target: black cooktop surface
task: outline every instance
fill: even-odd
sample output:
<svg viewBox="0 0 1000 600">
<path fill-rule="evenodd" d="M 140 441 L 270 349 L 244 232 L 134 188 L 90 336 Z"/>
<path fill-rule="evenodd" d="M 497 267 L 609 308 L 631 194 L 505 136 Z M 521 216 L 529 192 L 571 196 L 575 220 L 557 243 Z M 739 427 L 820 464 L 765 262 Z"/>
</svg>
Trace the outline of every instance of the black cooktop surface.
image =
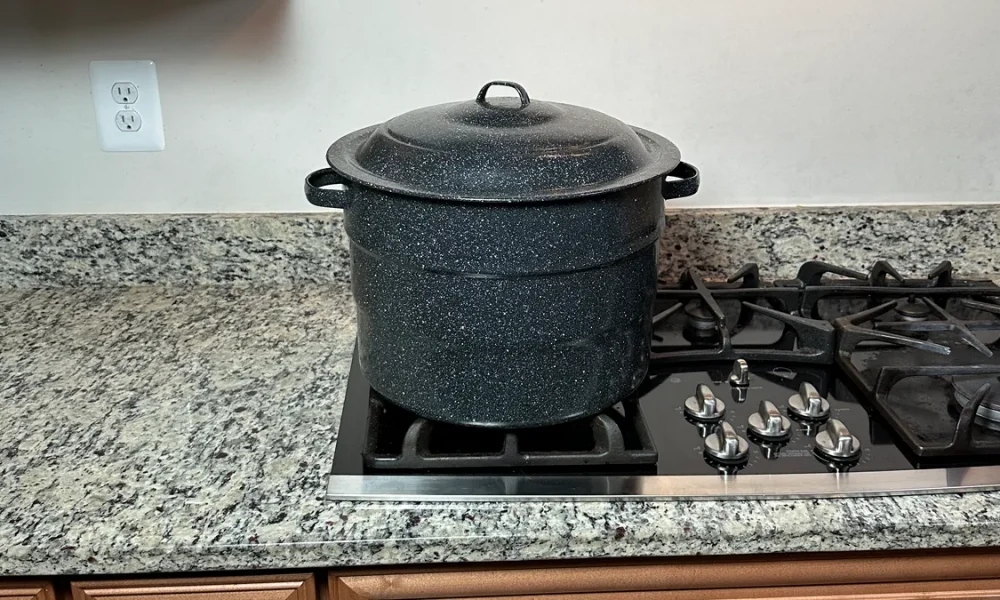
<svg viewBox="0 0 1000 600">
<path fill-rule="evenodd" d="M 704 475 L 722 473 L 771 474 L 905 470 L 916 468 L 1000 464 L 1000 289 L 990 281 L 956 279 L 946 262 L 925 278 L 905 278 L 881 261 L 866 274 L 813 261 L 804 264 L 794 280 L 763 282 L 755 265 L 747 265 L 726 282 L 706 282 L 693 270 L 658 290 L 650 374 L 637 394 L 597 417 L 554 427 L 517 431 L 468 428 L 429 422 L 394 406 L 370 388 L 355 358 L 351 372 L 334 461 L 334 474 L 389 473 L 642 473 L 666 475 Z"/>
</svg>

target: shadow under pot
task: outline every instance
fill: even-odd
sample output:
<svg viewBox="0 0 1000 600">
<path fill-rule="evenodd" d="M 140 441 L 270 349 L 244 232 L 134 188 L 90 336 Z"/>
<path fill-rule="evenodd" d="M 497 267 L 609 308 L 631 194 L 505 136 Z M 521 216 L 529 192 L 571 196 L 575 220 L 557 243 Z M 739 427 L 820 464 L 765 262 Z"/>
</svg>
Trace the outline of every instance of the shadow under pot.
<svg viewBox="0 0 1000 600">
<path fill-rule="evenodd" d="M 698 169 L 681 161 L 677 146 L 659 135 L 623 123 L 602 113 L 569 104 L 531 100 L 520 84 L 493 81 L 482 88 L 475 99 L 418 109 L 344 136 L 331 145 L 326 156 L 330 167 L 309 174 L 304 185 L 307 199 L 316 206 L 344 209 L 345 226 L 350 239 L 352 288 L 357 306 L 359 362 L 372 387 L 390 402 L 432 420 L 472 426 L 518 428 L 551 425 L 599 413 L 634 392 L 647 373 L 657 272 L 657 243 L 664 223 L 663 200 L 693 195 L 699 187 Z M 514 88 L 517 97 L 488 97 L 492 86 Z"/>
</svg>

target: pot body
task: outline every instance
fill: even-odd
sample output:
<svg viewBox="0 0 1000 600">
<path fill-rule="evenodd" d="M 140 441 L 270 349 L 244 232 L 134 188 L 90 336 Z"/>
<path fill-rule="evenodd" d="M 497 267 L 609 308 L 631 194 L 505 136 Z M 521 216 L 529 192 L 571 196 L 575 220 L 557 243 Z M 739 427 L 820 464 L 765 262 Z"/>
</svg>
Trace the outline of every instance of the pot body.
<svg viewBox="0 0 1000 600">
<path fill-rule="evenodd" d="M 413 197 L 350 183 L 345 192 L 345 226 L 351 241 L 352 285 L 358 312 L 358 342 L 360 365 L 373 388 L 392 402 L 428 419 L 458 424 L 512 428 L 550 425 L 598 413 L 633 392 L 647 372 L 657 271 L 657 242 L 663 226 L 663 181 L 658 179 L 607 194 L 561 202 L 502 204 L 473 204 Z"/>
</svg>

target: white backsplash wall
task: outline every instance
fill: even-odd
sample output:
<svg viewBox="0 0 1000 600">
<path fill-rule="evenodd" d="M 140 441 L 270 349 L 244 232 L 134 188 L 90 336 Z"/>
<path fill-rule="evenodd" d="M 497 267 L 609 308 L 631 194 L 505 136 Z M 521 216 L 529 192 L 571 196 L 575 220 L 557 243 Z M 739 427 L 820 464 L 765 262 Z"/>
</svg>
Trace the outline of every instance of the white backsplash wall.
<svg viewBox="0 0 1000 600">
<path fill-rule="evenodd" d="M 472 98 L 486 80 L 508 78 L 522 83 L 533 97 L 593 107 L 670 137 L 703 173 L 703 192 L 674 206 L 994 202 L 1000 200 L 996 182 L 1000 159 L 1000 3 L 993 0 L 735 0 L 703 2 L 688 0 L 285 0 L 3 0 L 0 4 L 0 214 L 162 212 L 311 211 L 301 192 L 303 175 L 323 165 L 326 146 L 340 135 L 423 105 Z M 98 149 L 87 63 L 97 59 L 151 59 L 157 63 L 166 135 L 166 150 L 158 153 L 105 153 Z"/>
</svg>

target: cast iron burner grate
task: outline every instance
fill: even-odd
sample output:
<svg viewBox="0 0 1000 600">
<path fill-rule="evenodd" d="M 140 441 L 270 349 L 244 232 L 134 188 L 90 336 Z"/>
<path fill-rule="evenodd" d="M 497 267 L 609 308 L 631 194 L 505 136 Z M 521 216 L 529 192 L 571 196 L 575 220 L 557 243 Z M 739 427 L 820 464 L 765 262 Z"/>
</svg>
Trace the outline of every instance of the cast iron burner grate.
<svg viewBox="0 0 1000 600">
<path fill-rule="evenodd" d="M 996 397 L 1000 364 L 996 351 L 1000 340 L 1000 321 L 991 315 L 1000 315 L 1000 306 L 991 301 L 1000 294 L 1000 289 L 987 287 L 968 287 L 932 288 L 937 292 L 932 300 L 926 289 L 910 289 L 909 295 L 891 300 L 855 314 L 841 317 L 834 321 L 838 334 L 837 363 L 853 382 L 864 390 L 869 399 L 911 451 L 922 457 L 1000 455 L 1000 437 L 982 427 L 995 428 L 996 415 L 987 399 Z"/>
<path fill-rule="evenodd" d="M 363 457 L 366 467 L 374 471 L 467 470 L 478 472 L 500 469 L 556 471 L 560 469 L 614 471 L 624 468 L 634 472 L 645 465 L 655 466 L 658 456 L 638 403 L 625 401 L 592 418 L 544 428 L 517 430 L 504 430 L 457 426 L 426 420 L 386 402 L 373 391 L 370 395 L 367 434 Z"/>
<path fill-rule="evenodd" d="M 854 299 L 863 300 L 868 309 L 890 300 L 911 297 L 915 294 L 929 299 L 941 301 L 951 298 L 997 295 L 1000 289 L 989 280 L 961 280 L 955 278 L 952 264 L 948 261 L 943 261 L 924 278 L 905 278 L 887 261 L 881 260 L 876 262 L 867 274 L 854 270 L 818 261 L 808 261 L 801 266 L 795 279 L 774 281 L 776 287 L 799 289 L 800 294 L 797 304 L 797 314 L 817 318 L 831 319 L 830 315 L 821 315 L 824 301 L 836 302 L 842 305 L 845 300 Z M 841 312 L 832 318 L 844 316 L 849 312 Z M 826 275 L 837 275 L 836 279 L 827 278 Z"/>
<path fill-rule="evenodd" d="M 725 282 L 705 282 L 696 269 L 687 269 L 677 284 L 663 286 L 657 291 L 651 359 L 652 368 L 701 361 L 730 361 L 740 358 L 749 361 L 779 361 L 797 363 L 830 364 L 833 360 L 835 334 L 832 325 L 824 320 L 802 317 L 796 314 L 802 292 L 798 288 L 777 286 L 761 282 L 757 264 L 747 264 Z"/>
</svg>

